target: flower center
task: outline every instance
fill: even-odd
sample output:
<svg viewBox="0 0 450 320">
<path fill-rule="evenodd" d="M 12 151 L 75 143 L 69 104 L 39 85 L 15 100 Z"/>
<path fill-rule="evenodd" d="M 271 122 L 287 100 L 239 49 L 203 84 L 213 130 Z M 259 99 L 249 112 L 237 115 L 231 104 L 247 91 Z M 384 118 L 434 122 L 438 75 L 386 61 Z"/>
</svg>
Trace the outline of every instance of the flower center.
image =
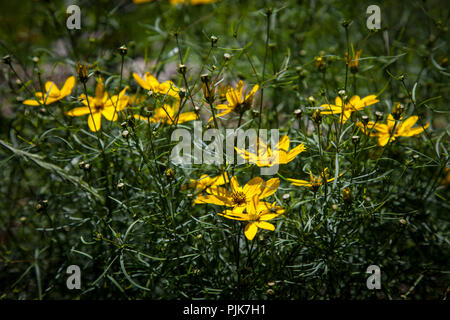
<svg viewBox="0 0 450 320">
<path fill-rule="evenodd" d="M 94 106 L 95 112 L 101 112 L 104 108 L 103 104 L 97 104 L 97 102 Z"/>
<path fill-rule="evenodd" d="M 237 205 L 241 205 L 246 203 L 246 197 L 244 193 L 242 192 L 234 192 L 232 195 L 233 203 Z"/>
</svg>

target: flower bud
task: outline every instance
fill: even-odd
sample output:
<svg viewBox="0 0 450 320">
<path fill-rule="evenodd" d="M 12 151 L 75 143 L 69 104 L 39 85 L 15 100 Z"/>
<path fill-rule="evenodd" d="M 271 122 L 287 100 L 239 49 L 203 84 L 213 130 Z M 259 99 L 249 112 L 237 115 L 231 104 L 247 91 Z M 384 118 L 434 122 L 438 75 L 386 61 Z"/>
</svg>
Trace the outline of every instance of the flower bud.
<svg viewBox="0 0 450 320">
<path fill-rule="evenodd" d="M 79 79 L 81 83 L 85 84 L 88 80 L 88 69 L 85 63 L 77 63 L 76 68 L 77 74 Z"/>
<path fill-rule="evenodd" d="M 290 200 L 290 194 L 288 193 L 284 194 L 283 194 L 282 198 L 285 202 L 289 202 Z"/>
<path fill-rule="evenodd" d="M 180 97 L 180 99 L 184 99 L 187 95 L 187 93 L 185 88 L 180 88 L 178 92 L 178 93 Z"/>
<path fill-rule="evenodd" d="M 392 115 L 395 120 L 400 120 L 402 114 L 404 110 L 404 106 L 401 104 L 397 102 L 395 102 L 392 111 Z"/>
<path fill-rule="evenodd" d="M 179 73 L 184 75 L 185 74 L 187 69 L 186 65 L 182 64 L 179 64 L 178 69 L 178 71 Z"/>
<path fill-rule="evenodd" d="M 3 58 L 3 63 L 8 64 L 6 65 L 11 65 L 11 59 L 10 55 L 5 55 Z"/>
<path fill-rule="evenodd" d="M 369 117 L 367 115 L 363 115 L 361 118 L 362 122 L 365 126 L 367 125 L 369 121 Z"/>
<path fill-rule="evenodd" d="M 293 113 L 295 117 L 299 120 L 300 120 L 303 114 L 303 110 L 299 109 L 295 109 Z"/>
<path fill-rule="evenodd" d="M 352 141 L 355 145 L 356 146 L 359 144 L 360 140 L 360 136 L 354 135 L 356 136 L 352 136 Z"/>
<path fill-rule="evenodd" d="M 318 125 L 322 122 L 322 114 L 321 116 L 320 110 L 316 110 L 313 115 L 312 118 L 314 122 Z"/>
<path fill-rule="evenodd" d="M 319 72 L 324 73 L 326 72 L 326 63 L 324 58 L 322 57 L 316 57 L 315 60 L 315 64 Z"/>
<path fill-rule="evenodd" d="M 347 187 L 342 190 L 342 196 L 345 203 L 345 204 L 350 205 L 353 199 L 353 198 L 350 187 Z"/>
<path fill-rule="evenodd" d="M 217 44 L 218 40 L 219 39 L 215 36 L 213 35 L 210 37 L 211 41 L 211 47 L 213 47 Z"/>
<path fill-rule="evenodd" d="M 173 180 L 175 177 L 175 170 L 172 168 L 170 168 L 165 171 L 165 175 L 169 180 Z"/>
<path fill-rule="evenodd" d="M 126 185 L 122 182 L 120 182 L 117 186 L 117 187 L 119 190 L 123 190 L 125 186 Z"/>
<path fill-rule="evenodd" d="M 119 49 L 118 49 L 121 56 L 123 56 L 127 55 L 127 50 L 128 50 L 126 46 L 125 45 L 121 45 L 123 46 L 119 47 Z"/>
<path fill-rule="evenodd" d="M 379 121 L 383 119 L 384 114 L 382 112 L 378 111 L 376 111 L 375 114 L 377 121 Z"/>
<path fill-rule="evenodd" d="M 125 138 L 127 138 L 129 134 L 129 131 L 128 130 L 124 130 L 122 133 L 122 137 Z"/>
<path fill-rule="evenodd" d="M 91 165 L 88 163 L 84 164 L 83 167 L 84 171 L 89 172 L 91 169 Z"/>
<path fill-rule="evenodd" d="M 229 53 L 225 53 L 224 56 L 225 61 L 229 61 L 231 59 L 231 55 Z"/>
</svg>

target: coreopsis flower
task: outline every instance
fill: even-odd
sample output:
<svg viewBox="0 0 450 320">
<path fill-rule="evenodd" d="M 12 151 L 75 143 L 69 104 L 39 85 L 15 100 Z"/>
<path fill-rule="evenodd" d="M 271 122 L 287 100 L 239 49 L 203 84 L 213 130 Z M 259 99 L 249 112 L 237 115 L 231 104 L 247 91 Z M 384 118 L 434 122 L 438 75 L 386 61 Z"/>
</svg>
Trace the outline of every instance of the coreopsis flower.
<svg viewBox="0 0 450 320">
<path fill-rule="evenodd" d="M 348 101 L 343 102 L 342 98 L 338 96 L 335 99 L 335 105 L 328 104 L 324 104 L 320 106 L 322 115 L 337 114 L 341 114 L 340 120 L 343 125 L 350 117 L 353 112 L 362 110 L 366 107 L 379 102 L 376 95 L 371 95 L 367 96 L 362 99 L 361 100 L 359 96 L 355 95 Z"/>
<path fill-rule="evenodd" d="M 310 170 L 310 177 L 309 181 L 304 180 L 292 179 L 288 178 L 287 180 L 291 181 L 292 185 L 304 187 L 308 187 L 312 188 L 314 192 L 317 192 L 320 187 L 321 186 L 326 183 L 330 182 L 334 180 L 334 178 L 329 178 L 329 174 L 327 173 L 328 169 L 329 168 L 325 168 L 319 176 L 313 176 L 312 172 Z"/>
<path fill-rule="evenodd" d="M 128 105 L 129 97 L 124 94 L 128 88 L 125 88 L 117 95 L 110 96 L 104 89 L 103 80 L 100 78 L 97 82 L 95 93 L 95 97 L 86 96 L 84 93 L 79 96 L 84 107 L 78 107 L 66 112 L 67 115 L 72 116 L 78 116 L 89 115 L 88 119 L 88 123 L 90 130 L 95 132 L 101 130 L 101 122 L 102 114 L 108 121 L 116 121 L 118 118 L 118 112 L 122 111 Z"/>
<path fill-rule="evenodd" d="M 304 152 L 306 149 L 303 143 L 298 145 L 289 151 L 290 140 L 288 136 L 284 135 L 276 146 L 272 149 L 268 146 L 265 143 L 262 139 L 258 138 L 257 154 L 251 153 L 244 149 L 239 149 L 235 147 L 235 149 L 240 156 L 244 159 L 250 162 L 255 164 L 259 167 L 270 167 L 276 164 L 286 164 L 295 159 L 296 156 L 302 152 Z"/>
<path fill-rule="evenodd" d="M 362 129 L 365 134 L 370 134 L 371 137 L 378 137 L 378 146 L 384 146 L 390 141 L 394 141 L 398 137 L 410 137 L 422 133 L 429 126 L 429 122 L 424 126 L 412 128 L 417 121 L 419 116 L 412 116 L 408 118 L 403 120 L 401 117 L 396 126 L 396 121 L 393 116 L 389 113 L 386 124 L 376 123 L 370 121 L 365 125 L 361 122 L 355 123 Z M 377 130 L 374 133 L 372 129 Z M 395 133 L 393 131 L 395 126 Z"/>
<path fill-rule="evenodd" d="M 249 240 L 253 240 L 259 228 L 268 230 L 273 231 L 275 230 L 275 226 L 267 221 L 275 218 L 284 213 L 285 211 L 282 207 L 278 206 L 274 203 L 260 202 L 260 198 L 258 195 L 254 195 L 248 205 L 245 213 L 239 213 L 232 210 L 226 210 L 218 215 L 220 215 L 230 219 L 242 221 L 249 221 L 244 230 L 245 237 Z"/>
<path fill-rule="evenodd" d="M 161 83 L 152 75 L 148 72 L 146 72 L 143 80 L 138 74 L 134 73 L 133 72 L 133 76 L 136 81 L 143 89 L 150 90 L 155 93 L 157 93 L 170 96 L 176 99 L 179 99 L 179 90 L 172 81 L 169 80 Z"/>
<path fill-rule="evenodd" d="M 213 187 L 222 185 L 226 183 L 229 183 L 229 179 L 227 173 L 223 173 L 215 177 L 210 177 L 210 176 L 206 174 L 202 174 L 198 180 L 192 179 L 190 179 L 190 183 L 188 185 L 189 188 L 194 188 L 201 192 L 210 187 Z"/>
<path fill-rule="evenodd" d="M 48 105 L 52 103 L 60 100 L 67 96 L 71 93 L 73 88 L 75 84 L 75 76 L 70 76 L 72 77 L 67 78 L 62 88 L 60 90 L 54 82 L 50 81 L 45 83 L 45 92 L 35 92 L 36 100 L 30 99 L 23 101 L 24 105 L 30 105 L 34 106 L 43 105 Z"/>
<path fill-rule="evenodd" d="M 243 91 L 244 84 L 242 80 L 240 80 L 235 89 L 229 87 L 226 93 L 226 97 L 228 104 L 220 104 L 216 106 L 217 110 L 224 110 L 216 116 L 219 117 L 223 116 L 233 111 L 240 113 L 246 110 L 250 109 L 255 94 L 259 88 L 259 86 L 255 85 L 250 92 L 244 96 Z M 208 120 L 210 121 L 214 118 L 212 117 Z"/>
<path fill-rule="evenodd" d="M 362 53 L 362 50 L 358 50 L 354 56 L 349 57 L 348 53 L 345 54 L 345 61 L 348 65 L 352 73 L 356 73 L 358 72 L 359 62 L 360 57 Z"/>
<path fill-rule="evenodd" d="M 171 106 L 165 103 L 164 107 L 155 108 L 153 116 L 147 117 L 140 115 L 134 115 L 135 118 L 140 120 L 147 121 L 151 123 L 156 123 L 160 122 L 168 124 L 177 124 L 198 119 L 198 115 L 194 112 L 179 113 L 178 118 L 177 117 L 179 106 L 179 100 Z"/>
<path fill-rule="evenodd" d="M 225 188 L 220 186 L 210 187 L 206 189 L 207 195 L 200 195 L 194 200 L 193 205 L 207 203 L 223 206 L 232 207 L 232 212 L 242 213 L 250 202 L 252 198 L 256 195 L 261 199 L 265 198 L 275 193 L 279 186 L 280 182 L 278 178 L 272 178 L 265 182 L 262 178 L 256 177 L 252 179 L 243 187 L 240 186 L 235 175 L 230 179 L 230 183 L 231 192 Z"/>
</svg>

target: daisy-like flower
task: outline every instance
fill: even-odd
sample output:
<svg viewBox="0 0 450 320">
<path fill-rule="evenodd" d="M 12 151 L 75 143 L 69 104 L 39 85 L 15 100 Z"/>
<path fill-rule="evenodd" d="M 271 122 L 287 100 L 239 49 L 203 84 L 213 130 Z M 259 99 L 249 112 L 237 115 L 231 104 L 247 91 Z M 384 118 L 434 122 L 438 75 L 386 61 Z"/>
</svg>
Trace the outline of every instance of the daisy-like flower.
<svg viewBox="0 0 450 320">
<path fill-rule="evenodd" d="M 250 108 L 252 104 L 253 100 L 255 94 L 259 88 L 259 86 L 255 85 L 250 92 L 244 98 L 243 91 L 244 84 L 242 80 L 240 80 L 235 89 L 229 87 L 226 93 L 226 97 L 228 104 L 220 104 L 216 106 L 217 110 L 224 110 L 215 117 L 220 117 L 225 115 L 233 111 L 240 113 Z M 212 121 L 213 117 L 211 117 L 208 122 Z"/>
<path fill-rule="evenodd" d="M 361 100 L 359 96 L 355 95 L 349 101 L 343 102 L 341 97 L 335 97 L 335 105 L 328 104 L 324 104 L 320 106 L 322 115 L 337 114 L 341 114 L 340 120 L 343 125 L 350 117 L 353 112 L 362 110 L 367 106 L 380 102 L 375 95 L 371 95 L 367 96 L 362 99 Z"/>
<path fill-rule="evenodd" d="M 229 183 L 229 179 L 226 172 L 215 177 L 210 177 L 210 176 L 206 174 L 202 174 L 198 180 L 192 179 L 190 179 L 190 183 L 188 185 L 189 188 L 194 188 L 201 192 L 210 187 L 213 187 L 222 185 L 226 183 Z"/>
<path fill-rule="evenodd" d="M 36 106 L 41 105 L 48 105 L 62 99 L 70 94 L 75 84 L 75 76 L 70 76 L 72 77 L 67 78 L 62 88 L 60 90 L 54 82 L 50 81 L 45 83 L 45 88 L 46 92 L 35 92 L 36 100 L 30 99 L 23 101 L 23 104 L 28 105 Z"/>
<path fill-rule="evenodd" d="M 363 131 L 366 134 L 370 134 L 371 137 L 378 137 L 378 146 L 385 146 L 388 142 L 388 141 L 392 142 L 398 137 L 410 137 L 422 133 L 429 126 L 429 122 L 423 128 L 422 126 L 418 127 L 412 128 L 417 121 L 419 116 L 412 116 L 404 120 L 400 119 L 396 126 L 395 124 L 395 120 L 393 116 L 389 113 L 386 124 L 376 123 L 369 121 L 365 127 L 363 123 L 359 122 L 356 123 Z M 372 129 L 377 130 L 374 133 Z M 395 133 L 393 131 L 395 126 Z"/>
<path fill-rule="evenodd" d="M 328 168 L 325 168 L 319 176 L 313 176 L 312 172 L 310 170 L 310 180 L 308 181 L 304 180 L 292 179 L 288 178 L 287 180 L 291 181 L 292 185 L 304 187 L 308 187 L 312 188 L 314 192 L 317 192 L 320 187 L 321 186 L 326 183 L 330 182 L 334 180 L 334 178 L 329 179 Z"/>
<path fill-rule="evenodd" d="M 152 117 L 147 117 L 140 115 L 134 115 L 135 118 L 140 120 L 147 121 L 151 123 L 155 123 L 162 122 L 168 124 L 178 124 L 189 121 L 196 120 L 198 117 L 196 113 L 192 112 L 180 113 L 176 119 L 179 107 L 179 100 L 171 106 L 165 103 L 164 107 L 155 108 L 154 113 Z"/>
<path fill-rule="evenodd" d="M 266 183 L 261 177 L 256 177 L 250 180 L 244 187 L 240 187 L 240 186 L 235 175 L 230 180 L 231 193 L 225 188 L 220 186 L 210 187 L 206 189 L 207 195 L 200 195 L 194 200 L 193 205 L 207 203 L 223 206 L 232 207 L 232 212 L 242 213 L 255 195 L 258 195 L 260 199 L 266 198 L 276 192 L 279 186 L 280 182 L 278 178 L 269 179 Z"/>
<path fill-rule="evenodd" d="M 239 149 L 235 147 L 235 149 L 240 156 L 244 159 L 250 162 L 255 164 L 259 167 L 270 167 L 276 164 L 286 164 L 293 160 L 297 155 L 306 150 L 306 149 L 303 143 L 298 145 L 294 148 L 289 151 L 290 140 L 288 136 L 284 135 L 276 146 L 271 150 L 265 143 L 262 139 L 258 138 L 257 154 L 251 153 L 244 149 Z"/>
<path fill-rule="evenodd" d="M 144 89 L 154 91 L 152 92 L 170 96 L 178 100 L 179 98 L 179 90 L 172 81 L 169 80 L 161 83 L 152 75 L 148 72 L 146 72 L 143 80 L 138 74 L 134 73 L 133 72 L 133 76 L 137 83 Z"/>
<path fill-rule="evenodd" d="M 118 112 L 122 111 L 127 105 L 130 98 L 124 94 L 128 88 L 124 88 L 118 95 L 111 96 L 104 90 L 103 79 L 100 78 L 97 82 L 95 93 L 95 97 L 86 96 L 84 93 L 79 96 L 84 107 L 78 107 L 66 112 L 67 115 L 72 116 L 78 116 L 89 115 L 88 119 L 88 123 L 90 130 L 95 132 L 101 130 L 101 122 L 102 114 L 108 121 L 116 121 L 118 118 Z"/>
<path fill-rule="evenodd" d="M 282 207 L 276 206 L 275 202 L 271 204 L 266 202 L 260 202 L 260 198 L 258 195 L 254 195 L 246 209 L 246 213 L 237 213 L 232 210 L 226 210 L 222 213 L 218 214 L 227 218 L 242 221 L 249 221 L 244 230 L 244 233 L 248 240 L 253 240 L 259 228 L 268 230 L 273 231 L 275 230 L 275 226 L 267 221 L 275 218 L 284 213 L 285 211 Z"/>
<path fill-rule="evenodd" d="M 354 56 L 349 57 L 347 52 L 345 55 L 345 60 L 349 67 L 351 72 L 354 73 L 358 72 L 359 62 L 360 57 L 362 53 L 362 50 L 358 50 Z"/>
</svg>

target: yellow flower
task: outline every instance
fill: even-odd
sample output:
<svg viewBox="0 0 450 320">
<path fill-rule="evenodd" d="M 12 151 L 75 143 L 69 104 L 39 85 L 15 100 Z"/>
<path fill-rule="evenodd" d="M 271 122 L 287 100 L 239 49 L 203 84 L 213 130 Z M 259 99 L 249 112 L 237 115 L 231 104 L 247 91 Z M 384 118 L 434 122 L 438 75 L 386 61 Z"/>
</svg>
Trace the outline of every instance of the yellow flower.
<svg viewBox="0 0 450 320">
<path fill-rule="evenodd" d="M 376 95 L 371 95 L 367 96 L 362 99 L 361 100 L 359 96 L 355 95 L 347 102 L 343 103 L 341 97 L 336 97 L 335 101 L 335 105 L 324 104 L 319 107 L 322 108 L 321 113 L 322 115 L 337 114 L 341 114 L 340 119 L 341 123 L 345 123 L 349 118 L 353 112 L 361 110 L 367 106 L 374 104 L 378 102 Z"/>
<path fill-rule="evenodd" d="M 188 186 L 190 188 L 194 188 L 201 192 L 202 191 L 210 187 L 213 187 L 225 184 L 225 183 L 229 183 L 229 179 L 226 172 L 215 177 L 210 177 L 209 175 L 205 174 L 201 175 L 200 180 L 190 179 L 190 182 Z"/>
<path fill-rule="evenodd" d="M 345 55 L 345 60 L 349 67 L 351 72 L 354 73 L 358 72 L 359 62 L 360 57 L 362 53 L 362 50 L 358 50 L 355 55 L 356 56 L 350 57 L 349 57 L 347 52 Z"/>
<path fill-rule="evenodd" d="M 238 182 L 236 176 L 233 176 L 230 182 L 231 192 L 225 188 L 218 186 L 207 188 L 207 195 L 201 195 L 194 200 L 193 205 L 207 203 L 223 206 L 232 207 L 234 212 L 242 213 L 250 202 L 253 196 L 258 195 L 260 199 L 266 198 L 276 192 L 280 182 L 278 178 L 269 179 L 266 183 L 261 177 L 256 177 L 252 179 L 242 188 Z"/>
<path fill-rule="evenodd" d="M 251 92 L 244 96 L 243 95 L 243 87 L 244 85 L 242 80 L 240 80 L 235 89 L 229 87 L 226 93 L 226 98 L 229 105 L 221 104 L 217 105 L 216 109 L 224 110 L 216 116 L 218 117 L 223 116 L 233 111 L 242 112 L 250 108 L 253 101 L 254 96 L 259 87 L 260 86 L 256 85 L 252 88 Z M 208 120 L 210 121 L 214 118 L 212 117 Z"/>
<path fill-rule="evenodd" d="M 147 121 L 151 123 L 156 123 L 161 122 L 169 124 L 178 124 L 189 121 L 196 120 L 198 117 L 195 112 L 188 112 L 179 114 L 178 119 L 176 119 L 177 114 L 179 106 L 179 100 L 172 106 L 165 104 L 164 107 L 156 108 L 152 117 L 147 117 L 139 115 L 134 115 L 135 118 L 140 120 Z"/>
<path fill-rule="evenodd" d="M 315 193 L 316 192 L 317 192 L 321 185 L 322 185 L 326 182 L 330 182 L 334 180 L 334 178 L 328 179 L 329 176 L 327 172 L 329 168 L 325 168 L 320 175 L 321 176 L 313 176 L 311 170 L 310 173 L 310 180 L 308 181 L 288 178 L 287 180 L 291 181 L 292 183 L 290 184 L 297 186 L 307 187 L 311 187 Z"/>
<path fill-rule="evenodd" d="M 125 95 L 127 88 L 123 89 L 118 95 L 111 96 L 106 92 L 104 91 L 103 80 L 100 78 L 97 83 L 95 93 L 95 97 L 86 97 L 85 93 L 79 96 L 84 107 L 78 107 L 66 112 L 67 115 L 72 116 L 81 116 L 89 114 L 88 123 L 90 130 L 95 132 L 100 130 L 101 126 L 101 122 L 102 114 L 108 121 L 116 121 L 118 118 L 118 113 L 126 107 L 130 98 Z"/>
<path fill-rule="evenodd" d="M 76 77 L 72 76 L 67 78 L 62 88 L 60 90 L 54 82 L 50 81 L 46 82 L 45 87 L 46 93 L 38 92 L 35 93 L 37 100 L 28 99 L 23 102 L 26 105 L 38 106 L 39 105 L 48 105 L 52 103 L 62 99 L 70 94 L 75 84 L 75 78 Z"/>
<path fill-rule="evenodd" d="M 155 93 L 159 93 L 163 95 L 168 95 L 176 99 L 180 98 L 178 93 L 179 89 L 175 87 L 175 84 L 169 80 L 161 83 L 153 76 L 148 72 L 144 75 L 145 80 L 141 78 L 135 73 L 132 74 L 137 83 L 144 89 L 153 91 Z"/>
<path fill-rule="evenodd" d="M 259 228 L 268 230 L 273 231 L 275 230 L 275 226 L 267 221 L 277 217 L 286 211 L 283 208 L 275 205 L 275 202 L 271 204 L 264 202 L 260 202 L 260 198 L 258 195 L 254 195 L 246 209 L 246 213 L 237 213 L 230 210 L 226 210 L 222 213 L 218 214 L 227 218 L 242 221 L 249 221 L 244 230 L 244 233 L 248 240 L 253 240 Z"/>
<path fill-rule="evenodd" d="M 297 155 L 306 150 L 306 149 L 303 143 L 298 145 L 294 148 L 289 151 L 290 140 L 288 136 L 284 135 L 276 146 L 275 146 L 273 152 L 265 143 L 262 139 L 258 138 L 258 143 L 257 150 L 258 154 L 251 153 L 244 149 L 239 149 L 235 147 L 235 149 L 240 156 L 244 159 L 250 161 L 248 162 L 255 163 L 259 167 L 270 167 L 276 164 L 284 164 L 288 163 L 294 159 Z M 277 157 L 277 151 L 278 153 L 278 160 Z"/>
<path fill-rule="evenodd" d="M 394 141 L 398 137 L 410 137 L 419 134 L 425 130 L 429 126 L 428 122 L 423 128 L 422 126 L 418 127 L 412 128 L 417 121 L 419 116 L 412 116 L 402 121 L 402 117 L 398 122 L 396 126 L 395 125 L 395 120 L 393 116 L 389 113 L 387 121 L 387 124 L 376 123 L 369 121 L 365 128 L 363 123 L 359 122 L 355 123 L 364 130 L 362 131 L 366 134 L 370 133 L 370 136 L 374 137 L 378 137 L 378 142 L 379 146 L 384 146 L 390 141 Z M 395 130 L 391 138 L 391 134 L 394 128 L 395 126 Z M 374 128 L 377 132 L 370 132 Z"/>
</svg>

